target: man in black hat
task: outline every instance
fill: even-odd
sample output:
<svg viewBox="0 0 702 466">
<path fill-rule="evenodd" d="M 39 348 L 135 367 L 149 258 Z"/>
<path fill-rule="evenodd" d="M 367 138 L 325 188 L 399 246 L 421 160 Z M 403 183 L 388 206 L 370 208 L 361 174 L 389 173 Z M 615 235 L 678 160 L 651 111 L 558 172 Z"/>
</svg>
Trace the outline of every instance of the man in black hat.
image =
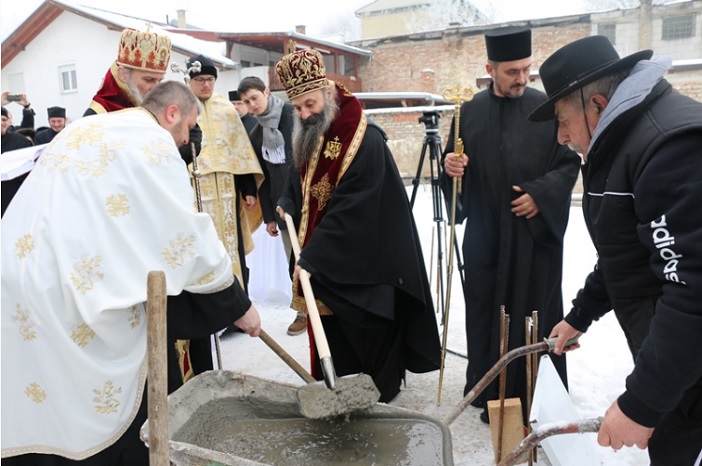
<svg viewBox="0 0 702 466">
<path fill-rule="evenodd" d="M 626 381 L 626 391 L 608 408 L 598 435 L 599 444 L 617 449 L 625 446 L 648 447 L 652 465 L 697 465 L 702 455 L 702 354 L 699 349 L 702 327 L 702 211 L 698 205 L 702 195 L 702 104 L 674 91 L 664 76 L 672 61 L 667 56 L 651 61 L 652 51 L 644 50 L 621 59 L 609 41 L 603 36 L 590 36 L 562 47 L 544 62 L 540 71 L 549 99 L 529 116 L 534 121 L 558 119 L 558 142 L 571 146 L 583 155 L 583 212 L 598 255 L 597 264 L 573 302 L 573 310 L 550 333 L 558 338 L 555 352 L 562 353 L 566 339 L 584 333 L 592 322 L 613 309 L 624 331 L 634 358 L 634 368 Z"/>
<path fill-rule="evenodd" d="M 34 140 L 36 145 L 45 144 L 51 142 L 56 135 L 62 130 L 63 130 L 66 124 L 66 112 L 65 108 L 55 106 L 47 108 L 49 127 L 36 133 Z"/>
<path fill-rule="evenodd" d="M 569 215 L 571 192 L 577 177 L 580 160 L 576 154 L 558 145 L 554 123 L 532 124 L 527 119 L 530 112 L 547 99 L 542 92 L 527 88 L 531 67 L 531 30 L 527 28 L 506 27 L 492 30 L 485 34 L 488 61 L 486 68 L 492 79 L 490 86 L 461 107 L 459 135 L 455 134 L 453 122 L 444 154 L 441 182 L 448 199 L 452 199 L 452 177 L 459 177 L 462 190 L 457 202 L 456 224 L 467 219 L 463 243 L 465 274 L 466 327 L 469 361 L 464 394 L 470 391 L 499 358 L 500 342 L 500 307 L 504 306 L 511 319 L 509 331 L 509 349 L 525 345 L 525 318 L 537 310 L 539 320 L 539 340 L 563 317 L 561 289 L 563 238 Z M 523 358 L 511 364 L 507 372 L 506 397 L 521 397 L 523 410 L 527 407 L 526 365 Z M 472 405 L 485 409 L 488 400 L 497 398 L 497 383 L 492 383 Z M 553 357 L 554 364 L 567 387 L 565 358 Z M 466 146 L 463 154 L 454 154 L 455 136 L 460 137 Z M 482 412 L 481 419 L 488 423 L 487 411 Z"/>
<path fill-rule="evenodd" d="M 219 73 L 212 60 L 202 55 L 190 57 L 188 63 L 190 88 L 202 103 L 202 110 L 198 118 L 198 124 L 202 131 L 201 149 L 197 161 L 199 170 L 202 207 L 212 217 L 221 240 L 230 256 L 234 274 L 247 291 L 248 273 L 245 257 L 253 248 L 252 233 L 261 222 L 261 214 L 256 192 L 263 181 L 263 173 L 246 131 L 235 109 L 226 97 L 213 91 Z M 199 70 L 192 65 L 199 61 Z"/>
</svg>

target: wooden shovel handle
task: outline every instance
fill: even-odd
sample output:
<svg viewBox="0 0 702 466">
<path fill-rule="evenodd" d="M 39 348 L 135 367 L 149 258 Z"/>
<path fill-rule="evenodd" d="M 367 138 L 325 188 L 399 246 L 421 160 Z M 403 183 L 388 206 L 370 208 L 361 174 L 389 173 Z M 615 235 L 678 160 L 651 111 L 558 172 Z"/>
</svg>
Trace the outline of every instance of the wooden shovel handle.
<svg viewBox="0 0 702 466">
<path fill-rule="evenodd" d="M 260 339 L 271 349 L 292 369 L 307 383 L 312 383 L 316 381 L 308 371 L 306 370 L 270 336 L 265 330 L 261 329 L 259 336 Z"/>
<path fill-rule="evenodd" d="M 331 358 L 331 354 L 315 300 L 310 281 L 310 275 L 306 270 L 302 269 L 299 274 L 300 283 L 301 283 L 305 300 L 306 303 L 315 341 L 320 359 L 327 357 Z M 295 226 L 292 217 L 287 213 L 284 214 L 285 219 L 296 261 L 299 260 L 301 250 Z"/>
</svg>

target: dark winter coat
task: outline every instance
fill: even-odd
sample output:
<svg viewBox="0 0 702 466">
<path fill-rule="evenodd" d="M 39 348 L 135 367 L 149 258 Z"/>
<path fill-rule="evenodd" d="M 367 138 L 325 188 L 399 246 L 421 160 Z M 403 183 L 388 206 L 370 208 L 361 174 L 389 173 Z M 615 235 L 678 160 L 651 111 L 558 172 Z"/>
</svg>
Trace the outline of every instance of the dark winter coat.
<svg viewBox="0 0 702 466">
<path fill-rule="evenodd" d="M 621 410 L 634 421 L 645 426 L 655 426 L 664 414 L 676 408 L 686 391 L 702 380 L 702 359 L 699 348 L 702 325 L 702 212 L 699 205 L 702 194 L 702 104 L 674 92 L 666 81 L 660 81 L 643 102 L 617 117 L 605 130 L 590 151 L 588 161 L 583 170 L 585 192 L 583 209 L 589 231 L 599 256 L 597 269 L 592 272 L 574 302 L 574 309 L 565 319 L 582 332 L 595 320 L 613 308 L 629 340 L 636 358 L 634 371 L 626 380 L 627 391 L 618 399 Z"/>
<path fill-rule="evenodd" d="M 337 374 L 363 373 L 370 374 L 381 393 L 381 401 L 390 401 L 400 390 L 400 383 L 407 369 L 418 374 L 439 369 L 440 345 L 435 314 L 420 243 L 406 191 L 382 130 L 369 122 L 357 153 L 331 195 L 324 215 L 303 247 L 298 264 L 312 275 L 311 282 L 315 297 L 332 310 L 333 316 L 321 318 L 334 322 L 324 323 L 325 331 L 335 333 L 328 338 L 333 361 L 345 365 L 343 372 L 337 367 Z M 293 166 L 280 204 L 293 218 L 298 229 L 303 203 L 299 169 Z M 361 361 L 353 361 L 355 353 Z"/>
</svg>

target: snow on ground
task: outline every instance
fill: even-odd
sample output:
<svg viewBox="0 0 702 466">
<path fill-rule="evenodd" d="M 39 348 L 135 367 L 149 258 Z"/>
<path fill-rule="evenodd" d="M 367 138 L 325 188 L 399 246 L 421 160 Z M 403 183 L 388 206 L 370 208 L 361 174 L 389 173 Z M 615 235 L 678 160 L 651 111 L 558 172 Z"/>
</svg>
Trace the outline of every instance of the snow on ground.
<svg viewBox="0 0 702 466">
<path fill-rule="evenodd" d="M 633 364 L 622 333 L 614 316 L 610 313 L 592 326 L 580 341 L 582 348 L 568 355 L 570 397 L 582 418 L 601 417 L 609 406 L 623 390 L 625 378 Z M 262 319 L 262 327 L 304 367 L 309 368 L 309 342 L 307 334 L 291 337 L 285 331 L 296 315 L 289 307 L 290 287 L 281 240 L 268 237 L 262 228 L 255 233 L 256 248 L 246 259 L 251 270 L 250 293 Z M 454 266 L 450 303 L 447 352 L 441 390 L 441 403 L 437 404 L 439 371 L 428 374 L 408 374 L 406 387 L 391 404 L 423 413 L 439 420 L 445 419 L 461 400 L 467 361 L 463 356 L 466 352 L 462 293 L 457 270 Z M 224 368 L 282 382 L 302 384 L 302 380 L 258 338 L 236 334 L 222 338 L 221 344 Z M 458 466 L 477 466 L 494 464 L 489 427 L 478 420 L 479 410 L 469 406 L 450 426 L 453 448 L 453 461 Z M 585 228 L 580 207 L 572 207 L 570 221 L 566 234 L 563 290 L 566 311 L 570 309 L 570 302 L 594 265 L 595 254 Z M 433 268 L 432 279 L 436 279 L 436 254 L 432 252 L 432 231 L 435 226 L 431 190 L 428 185 L 419 185 L 413 209 L 428 266 Z M 595 434 L 583 434 L 601 465 L 634 466 L 648 463 L 647 452 L 634 448 L 625 448 L 617 452 L 597 446 Z M 550 465 L 543 452 L 539 450 L 537 464 Z M 463 231 L 459 227 L 456 232 L 459 242 Z M 442 227 L 448 238 L 449 229 Z M 449 255 L 446 251 L 444 269 Z M 448 220 L 449 214 L 444 212 L 443 217 Z M 441 314 L 436 317 L 441 323 Z"/>
</svg>

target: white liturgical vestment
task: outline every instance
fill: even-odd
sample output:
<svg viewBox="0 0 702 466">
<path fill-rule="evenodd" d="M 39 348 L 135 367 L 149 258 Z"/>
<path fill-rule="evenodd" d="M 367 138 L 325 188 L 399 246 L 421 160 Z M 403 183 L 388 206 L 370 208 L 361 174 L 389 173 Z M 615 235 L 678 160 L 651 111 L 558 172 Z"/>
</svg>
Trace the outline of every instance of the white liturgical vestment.
<svg viewBox="0 0 702 466">
<path fill-rule="evenodd" d="M 79 460 L 97 453 L 116 441 L 131 423 L 140 404 L 147 370 L 145 305 L 148 271 L 159 270 L 165 272 L 168 295 L 176 295 L 185 290 L 196 293 L 213 293 L 233 284 L 232 265 L 209 216 L 193 209 L 193 193 L 186 166 L 181 159 L 171 134 L 160 126 L 149 112 L 137 108 L 79 119 L 68 126 L 47 146 L 2 218 L 2 407 L 2 458 L 31 452 L 55 454 Z"/>
</svg>

